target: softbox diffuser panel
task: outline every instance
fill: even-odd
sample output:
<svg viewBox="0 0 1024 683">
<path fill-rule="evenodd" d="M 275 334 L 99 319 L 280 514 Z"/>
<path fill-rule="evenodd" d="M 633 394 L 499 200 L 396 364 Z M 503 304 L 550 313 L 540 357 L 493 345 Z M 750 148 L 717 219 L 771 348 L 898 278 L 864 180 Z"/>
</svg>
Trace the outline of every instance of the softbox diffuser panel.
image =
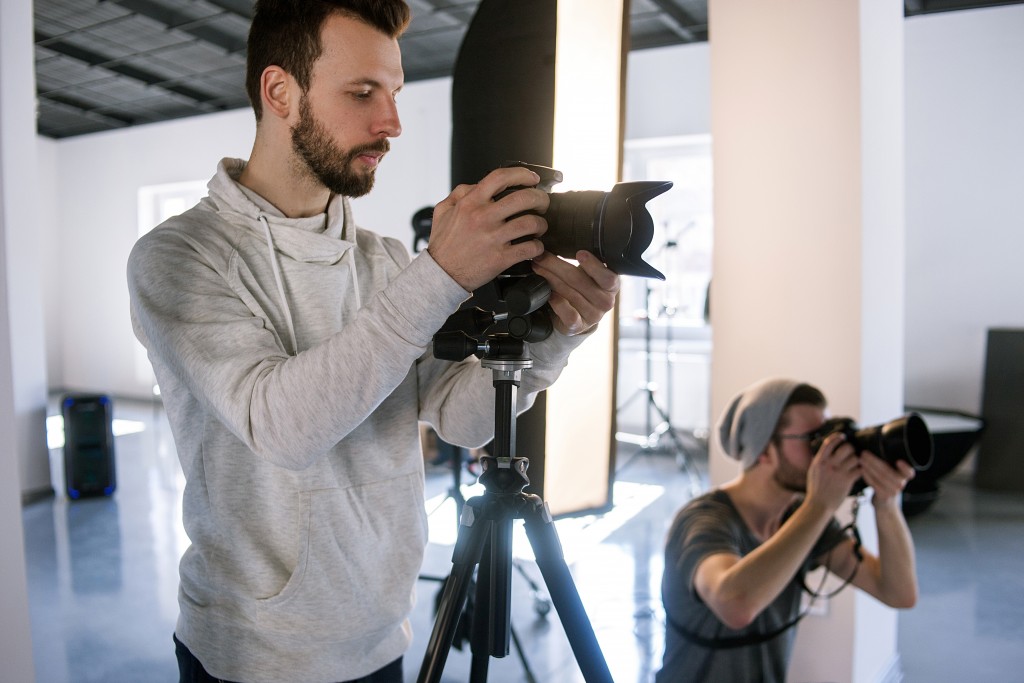
<svg viewBox="0 0 1024 683">
<path fill-rule="evenodd" d="M 452 186 L 475 183 L 506 161 L 520 161 L 552 167 L 555 120 L 555 74 L 558 3 L 551 0 L 482 0 L 462 42 L 453 71 L 451 173 Z M 564 516 L 611 508 L 614 455 L 591 458 L 584 452 L 546 453 L 546 429 L 570 430 L 592 428 L 592 424 L 547 424 L 548 398 L 546 391 L 536 398 L 535 406 L 518 418 L 515 454 L 530 459 L 528 474 L 531 484 L 525 490 L 546 499 L 555 515 Z M 598 491 L 590 490 L 592 477 L 578 477 L 587 491 L 572 491 L 564 482 L 559 485 L 561 492 L 544 487 L 548 461 L 557 462 L 563 472 L 566 467 L 592 469 L 596 461 L 606 468 Z M 484 287 L 476 299 L 481 307 L 491 309 L 488 288 Z M 614 407 L 609 406 L 609 414 L 595 417 L 602 424 L 614 419 Z M 577 507 L 574 501 L 589 501 L 585 510 Z"/>
</svg>

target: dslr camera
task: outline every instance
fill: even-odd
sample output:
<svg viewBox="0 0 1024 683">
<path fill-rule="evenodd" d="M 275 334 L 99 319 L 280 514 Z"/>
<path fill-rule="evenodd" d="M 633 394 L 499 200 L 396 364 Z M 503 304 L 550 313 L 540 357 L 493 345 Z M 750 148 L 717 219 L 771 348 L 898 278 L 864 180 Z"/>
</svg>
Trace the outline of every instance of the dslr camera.
<svg viewBox="0 0 1024 683">
<path fill-rule="evenodd" d="M 505 161 L 501 167 L 525 167 L 535 172 L 540 178 L 537 187 L 550 195 L 549 206 L 543 216 L 549 228 L 540 238 L 546 250 L 565 258 L 574 259 L 579 250 L 590 251 L 615 273 L 664 280 L 666 276 L 642 259 L 653 238 L 655 225 L 645 203 L 672 188 L 672 181 L 635 181 L 618 183 L 609 191 L 586 191 L 552 192 L 552 187 L 563 180 L 563 173 L 552 168 L 516 161 Z M 474 341 L 486 336 L 509 337 L 527 342 L 541 341 L 550 334 L 552 327 L 547 303 L 551 290 L 544 278 L 533 273 L 529 262 L 523 262 L 512 267 L 476 291 L 470 301 L 450 317 L 434 337 L 434 356 L 456 361 L 481 351 Z M 414 247 L 421 240 L 429 240 L 433 214 L 428 208 L 417 212 L 413 219 L 415 236 Z M 497 195 L 496 200 L 524 188 L 516 185 Z"/>
<path fill-rule="evenodd" d="M 922 417 L 917 413 L 913 412 L 880 425 L 860 429 L 851 417 L 837 417 L 829 419 L 811 435 L 810 446 L 813 453 L 818 451 L 827 437 L 838 432 L 844 434 L 846 439 L 855 449 L 858 455 L 863 451 L 870 451 L 893 467 L 902 459 L 918 471 L 925 471 L 931 466 L 933 458 L 933 444 L 931 435 Z M 859 494 L 867 485 L 862 479 L 854 485 L 851 495 Z"/>
<path fill-rule="evenodd" d="M 643 253 L 652 242 L 654 231 L 653 219 L 646 208 L 646 202 L 672 188 L 672 181 L 637 181 L 617 183 L 610 192 L 596 191 L 573 191 L 558 193 L 550 191 L 553 185 L 564 180 L 560 171 L 547 167 L 516 161 L 506 161 L 501 167 L 525 167 L 537 173 L 540 178 L 537 187 L 550 194 L 550 205 L 544 216 L 550 229 L 540 238 L 547 250 L 559 256 L 572 259 L 579 250 L 590 251 L 617 274 L 638 276 L 665 280 L 664 275 L 642 259 Z M 521 188 L 513 187 L 500 194 L 497 199 Z"/>
</svg>

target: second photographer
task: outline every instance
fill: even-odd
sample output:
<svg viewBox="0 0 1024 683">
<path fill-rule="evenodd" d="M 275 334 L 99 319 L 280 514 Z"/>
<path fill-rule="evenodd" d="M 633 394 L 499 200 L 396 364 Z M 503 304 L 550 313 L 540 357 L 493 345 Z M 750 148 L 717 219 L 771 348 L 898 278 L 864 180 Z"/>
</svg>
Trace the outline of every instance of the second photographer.
<svg viewBox="0 0 1024 683">
<path fill-rule="evenodd" d="M 667 621 L 664 662 L 656 683 L 714 681 L 784 682 L 794 640 L 806 572 L 819 566 L 891 607 L 910 608 L 918 599 L 914 547 L 900 507 L 900 493 L 916 471 L 906 459 L 888 461 L 867 450 L 858 450 L 846 432 L 836 429 L 821 439 L 826 420 L 824 394 L 813 386 L 786 379 L 770 379 L 756 383 L 733 397 L 717 425 L 716 434 L 724 453 L 740 462 L 744 469 L 736 479 L 691 501 L 676 515 L 667 540 L 662 588 Z M 877 556 L 861 547 L 855 532 L 841 528 L 834 514 L 861 478 L 871 488 L 879 541 Z"/>
</svg>

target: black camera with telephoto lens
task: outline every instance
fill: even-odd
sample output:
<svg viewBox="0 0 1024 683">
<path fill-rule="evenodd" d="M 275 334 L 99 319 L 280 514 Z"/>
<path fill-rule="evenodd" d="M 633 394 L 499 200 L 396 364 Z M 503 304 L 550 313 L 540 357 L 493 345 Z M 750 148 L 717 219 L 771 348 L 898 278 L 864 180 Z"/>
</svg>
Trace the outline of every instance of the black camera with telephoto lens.
<svg viewBox="0 0 1024 683">
<path fill-rule="evenodd" d="M 516 161 L 505 161 L 501 167 L 526 167 L 540 176 L 537 188 L 549 194 L 549 208 L 542 214 L 549 228 L 539 237 L 546 250 L 564 258 L 574 259 L 579 251 L 590 251 L 615 273 L 665 280 L 664 275 L 642 259 L 653 238 L 655 225 L 645 203 L 673 187 L 671 181 L 635 181 L 618 183 L 609 191 L 574 191 L 554 193 L 552 187 L 563 180 L 562 172 L 548 167 Z M 492 281 L 475 291 L 471 300 L 450 317 L 434 337 L 434 356 L 457 361 L 480 350 L 473 342 L 485 336 L 503 335 L 530 342 L 540 341 L 550 334 L 552 326 L 548 301 L 551 291 L 549 282 L 533 272 L 529 261 L 512 266 Z M 428 208 L 417 212 L 413 219 L 415 234 L 414 247 L 421 240 L 429 240 L 433 212 Z M 525 187 L 515 185 L 494 196 L 496 200 Z M 523 241 L 537 237 L 523 237 Z"/>
<path fill-rule="evenodd" d="M 826 438 L 835 433 L 842 433 L 859 455 L 863 451 L 870 451 L 893 467 L 902 459 L 918 471 L 927 470 L 931 465 L 933 457 L 933 446 L 931 434 L 924 420 L 919 414 L 913 412 L 883 424 L 859 429 L 854 420 L 848 417 L 835 417 L 828 420 L 811 435 L 810 446 L 813 452 L 817 453 Z M 858 480 L 850 494 L 855 496 L 866 487 L 864 480 Z"/>
<path fill-rule="evenodd" d="M 502 167 L 525 167 L 537 173 L 540 178 L 537 187 L 550 195 L 549 207 L 543 215 L 548 224 L 548 231 L 540 238 L 547 250 L 559 256 L 573 259 L 579 250 L 590 251 L 616 273 L 665 280 L 664 275 L 643 260 L 642 255 L 652 241 L 654 230 L 653 220 L 646 208 L 646 202 L 672 188 L 672 181 L 635 181 L 618 183 L 609 191 L 572 191 L 557 193 L 550 191 L 553 185 L 562 181 L 563 175 L 560 171 L 547 167 L 516 161 L 506 161 Z M 499 198 L 520 188 L 513 187 L 498 195 Z"/>
</svg>

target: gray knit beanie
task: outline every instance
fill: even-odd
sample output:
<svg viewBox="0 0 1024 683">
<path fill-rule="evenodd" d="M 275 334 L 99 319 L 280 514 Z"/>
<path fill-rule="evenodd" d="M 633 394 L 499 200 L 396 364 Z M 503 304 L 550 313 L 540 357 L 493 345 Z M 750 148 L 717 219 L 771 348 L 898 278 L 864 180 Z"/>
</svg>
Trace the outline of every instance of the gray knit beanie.
<svg viewBox="0 0 1024 683">
<path fill-rule="evenodd" d="M 716 431 L 721 448 L 726 455 L 740 462 L 745 470 L 749 468 L 766 448 L 790 397 L 800 383 L 792 380 L 777 378 L 772 378 L 760 381 L 748 387 L 732 398 L 718 422 Z"/>
</svg>

